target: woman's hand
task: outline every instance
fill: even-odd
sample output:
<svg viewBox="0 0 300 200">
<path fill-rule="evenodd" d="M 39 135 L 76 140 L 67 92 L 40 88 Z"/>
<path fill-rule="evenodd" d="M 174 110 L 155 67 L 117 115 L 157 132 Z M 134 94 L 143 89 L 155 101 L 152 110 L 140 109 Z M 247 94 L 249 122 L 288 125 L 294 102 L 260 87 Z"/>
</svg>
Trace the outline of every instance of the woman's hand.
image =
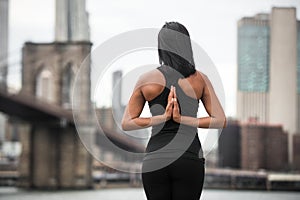
<svg viewBox="0 0 300 200">
<path fill-rule="evenodd" d="M 164 115 L 165 121 L 167 121 L 171 119 L 172 117 L 173 110 L 174 100 L 174 88 L 175 87 L 171 86 L 169 95 L 168 96 L 168 103 L 166 107 Z"/>
<path fill-rule="evenodd" d="M 181 117 L 179 105 L 177 99 L 176 93 L 176 89 L 177 88 L 173 87 L 173 104 L 172 117 L 175 122 L 180 123 L 181 121 Z"/>
</svg>

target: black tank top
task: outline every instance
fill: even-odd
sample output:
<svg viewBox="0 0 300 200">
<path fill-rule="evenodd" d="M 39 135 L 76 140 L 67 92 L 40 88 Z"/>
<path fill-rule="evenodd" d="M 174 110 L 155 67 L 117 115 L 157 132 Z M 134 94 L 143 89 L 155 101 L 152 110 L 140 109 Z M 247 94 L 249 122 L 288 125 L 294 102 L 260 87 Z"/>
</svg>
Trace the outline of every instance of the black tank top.
<svg viewBox="0 0 300 200">
<path fill-rule="evenodd" d="M 151 137 L 148 143 L 146 150 L 145 160 L 149 159 L 158 158 L 170 158 L 177 157 L 181 156 L 193 159 L 203 158 L 203 153 L 200 141 L 197 132 L 197 128 L 177 123 L 171 119 L 166 122 L 152 127 Z M 171 85 L 175 86 L 176 88 L 177 99 L 180 106 L 180 114 L 186 116 L 197 117 L 198 106 L 200 101 L 185 94 L 185 93 L 178 84 L 178 80 L 185 77 L 180 75 L 177 71 L 172 68 L 165 65 L 163 65 L 157 68 L 164 76 L 166 83 L 163 91 L 156 97 L 152 100 L 148 102 L 152 116 L 159 115 L 163 114 L 167 105 L 168 96 L 170 91 Z"/>
</svg>

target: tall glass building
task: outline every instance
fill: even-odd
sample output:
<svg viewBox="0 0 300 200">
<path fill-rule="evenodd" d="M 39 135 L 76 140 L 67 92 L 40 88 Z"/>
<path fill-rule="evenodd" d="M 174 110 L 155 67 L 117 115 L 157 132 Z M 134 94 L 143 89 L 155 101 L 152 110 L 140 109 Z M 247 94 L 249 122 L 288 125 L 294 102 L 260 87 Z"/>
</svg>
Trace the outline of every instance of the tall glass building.
<svg viewBox="0 0 300 200">
<path fill-rule="evenodd" d="M 55 34 L 55 40 L 60 42 L 75 41 L 90 41 L 90 33 L 88 19 L 88 13 L 86 10 L 86 0 L 56 0 L 56 11 Z"/>
<path fill-rule="evenodd" d="M 238 87 L 239 91 L 266 92 L 268 91 L 269 83 L 269 48 L 270 32 L 268 24 L 268 19 L 269 15 L 265 14 L 260 14 L 252 18 L 244 18 L 239 22 L 238 31 Z"/>
<path fill-rule="evenodd" d="M 238 118 L 242 121 L 253 120 L 265 122 L 268 120 L 267 107 L 268 96 L 267 93 L 269 89 L 269 71 L 270 65 L 269 61 L 270 47 L 270 39 L 269 14 L 258 14 L 253 17 L 245 17 L 238 21 L 238 54 L 237 58 L 238 66 L 238 93 L 237 91 L 238 101 L 237 110 Z"/>
<path fill-rule="evenodd" d="M 7 0 L 0 0 L 0 89 L 4 90 L 6 89 L 6 85 L 8 70 L 8 46 L 9 22 L 9 1 Z"/>
</svg>

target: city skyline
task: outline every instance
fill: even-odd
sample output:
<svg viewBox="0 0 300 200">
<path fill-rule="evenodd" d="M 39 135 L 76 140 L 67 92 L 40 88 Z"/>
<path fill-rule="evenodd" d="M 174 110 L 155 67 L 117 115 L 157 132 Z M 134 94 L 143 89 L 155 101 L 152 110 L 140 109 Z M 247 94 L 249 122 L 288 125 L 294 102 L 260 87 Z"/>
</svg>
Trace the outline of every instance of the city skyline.
<svg viewBox="0 0 300 200">
<path fill-rule="evenodd" d="M 165 21 L 178 21 L 184 24 L 188 29 L 193 40 L 199 44 L 208 54 L 215 64 L 221 76 L 224 86 L 226 98 L 226 114 L 229 116 L 235 116 L 236 80 L 236 36 L 237 32 L 236 27 L 237 21 L 244 16 L 252 16 L 257 13 L 264 12 L 269 12 L 273 6 L 295 6 L 299 11 L 299 4 L 295 1 L 284 1 L 280 0 L 274 1 L 246 1 L 240 2 L 233 0 L 222 2 L 213 1 L 187 4 L 179 2 L 173 3 L 173 1 L 161 2 L 158 7 L 158 2 L 151 2 L 135 1 L 131 4 L 120 1 L 116 2 L 98 2 L 94 0 L 87 0 L 87 10 L 89 13 L 89 21 L 91 29 L 91 40 L 95 48 L 104 41 L 109 38 L 120 33 L 134 29 L 150 27 L 160 28 Z M 21 47 L 25 41 L 44 42 L 49 42 L 54 41 L 55 5 L 55 0 L 45 0 L 42 5 L 36 0 L 31 0 L 25 2 L 10 0 L 10 41 L 9 45 L 10 63 L 18 62 L 20 58 Z M 18 76 L 19 68 L 15 66 L 10 69 L 10 78 Z M 182 9 L 190 9 L 183 16 L 176 14 Z M 173 12 L 163 12 L 166 5 Z M 156 17 L 155 12 L 164 13 Z M 299 20 L 299 12 L 297 12 L 297 17 Z M 43 17 L 36 17 L 37 15 Z M 138 15 L 139 20 L 136 19 Z"/>
</svg>

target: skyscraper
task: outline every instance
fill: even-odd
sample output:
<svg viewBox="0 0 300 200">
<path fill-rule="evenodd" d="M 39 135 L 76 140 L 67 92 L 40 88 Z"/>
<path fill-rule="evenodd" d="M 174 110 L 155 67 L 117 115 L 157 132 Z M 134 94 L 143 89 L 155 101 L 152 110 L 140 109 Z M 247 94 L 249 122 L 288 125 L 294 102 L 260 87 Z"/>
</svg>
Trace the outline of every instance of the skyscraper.
<svg viewBox="0 0 300 200">
<path fill-rule="evenodd" d="M 237 115 L 240 120 L 245 121 L 249 118 L 255 118 L 260 121 L 265 122 L 269 120 L 268 111 L 268 101 L 269 79 L 269 42 L 270 38 L 269 15 L 267 14 L 259 14 L 253 17 L 246 17 L 241 19 L 238 23 L 238 90 L 237 95 L 238 99 L 237 103 Z"/>
<path fill-rule="evenodd" d="M 90 41 L 90 34 L 88 20 L 88 14 L 86 10 L 86 0 L 56 0 L 56 13 L 55 36 L 55 40 L 60 42 L 73 41 Z"/>
<path fill-rule="evenodd" d="M 289 133 L 289 160 L 292 161 L 292 134 L 300 133 L 300 127 L 299 123 L 300 119 L 300 23 L 296 17 L 296 9 L 288 7 L 284 8 L 273 7 L 271 14 L 258 14 L 253 17 L 245 17 L 238 21 L 238 80 L 237 103 L 237 116 L 240 121 L 255 120 L 259 122 L 283 125 L 283 129 Z"/>
<path fill-rule="evenodd" d="M 270 37 L 270 65 L 269 102 L 270 107 L 269 112 L 269 122 L 283 124 L 285 129 L 292 134 L 297 132 L 297 123 L 300 121 L 297 118 L 298 105 L 297 104 L 297 29 L 296 8 L 273 8 L 270 23 L 271 30 Z"/>
<path fill-rule="evenodd" d="M 8 11 L 9 1 L 7 0 L 0 0 L 0 85 L 1 89 L 6 88 L 6 82 L 8 70 L 7 68 L 8 56 L 8 24 L 9 18 Z"/>
<path fill-rule="evenodd" d="M 2 90 L 6 90 L 7 88 L 7 83 L 8 63 L 8 36 L 9 30 L 8 32 L 9 25 L 8 27 L 9 17 L 9 1 L 7 0 L 0 0 L 0 89 Z M 0 113 L 0 151 L 1 149 L 1 144 L 3 140 L 4 142 L 5 136 L 5 125 L 4 125 L 6 120 L 5 116 Z"/>
<path fill-rule="evenodd" d="M 238 23 L 238 72 L 237 115 L 241 121 L 246 121 L 250 119 L 254 119 L 260 122 L 282 124 L 285 130 L 292 134 L 300 131 L 298 123 L 300 119 L 299 108 L 300 74 L 299 70 L 300 52 L 300 40 L 296 37 L 300 38 L 300 34 L 299 21 L 297 26 L 296 12 L 296 8 L 273 8 L 271 14 L 258 14 L 253 17 L 244 17 Z"/>
</svg>

